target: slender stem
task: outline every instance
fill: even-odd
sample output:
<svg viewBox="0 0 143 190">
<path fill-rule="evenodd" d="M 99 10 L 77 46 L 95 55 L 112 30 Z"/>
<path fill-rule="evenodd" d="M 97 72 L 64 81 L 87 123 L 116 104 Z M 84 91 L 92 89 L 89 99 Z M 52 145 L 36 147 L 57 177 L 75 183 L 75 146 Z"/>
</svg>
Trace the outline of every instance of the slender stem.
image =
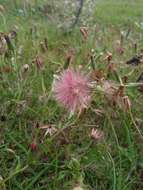
<svg viewBox="0 0 143 190">
<path fill-rule="evenodd" d="M 72 30 L 74 27 L 75 27 L 79 20 L 79 18 L 83 8 L 83 0 L 80 0 L 80 5 L 78 11 L 76 15 L 76 18 L 74 22 L 71 27 Z"/>
<path fill-rule="evenodd" d="M 133 117 L 131 110 L 129 112 L 131 119 L 132 122 L 138 132 L 142 139 L 143 139 L 143 136 L 141 131 L 138 127 Z"/>
<path fill-rule="evenodd" d="M 8 177 L 1 182 L 4 184 L 10 179 L 14 176 L 18 174 L 19 173 L 23 172 L 24 171 L 28 168 L 28 165 L 26 165 L 26 166 L 16 171 Z"/>
<path fill-rule="evenodd" d="M 129 83 L 123 86 L 127 87 L 134 87 L 143 86 L 143 83 Z"/>
<path fill-rule="evenodd" d="M 1 11 L 0 13 L 0 17 L 1 15 L 4 25 L 6 31 L 6 25 L 7 27 L 6 22 L 6 21 L 5 17 Z"/>
</svg>

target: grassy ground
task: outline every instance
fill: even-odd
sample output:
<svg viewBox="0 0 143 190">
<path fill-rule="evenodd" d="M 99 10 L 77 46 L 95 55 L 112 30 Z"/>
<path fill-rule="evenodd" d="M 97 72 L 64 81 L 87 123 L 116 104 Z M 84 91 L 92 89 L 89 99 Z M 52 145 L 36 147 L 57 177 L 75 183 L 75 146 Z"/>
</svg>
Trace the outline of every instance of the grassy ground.
<svg viewBox="0 0 143 190">
<path fill-rule="evenodd" d="M 118 71 L 120 77 L 128 76 L 128 82 L 135 82 L 142 72 L 142 65 L 135 67 L 124 64 L 143 48 L 143 29 L 141 23 L 143 20 L 143 14 L 142 10 L 143 4 L 142 0 L 130 1 L 119 0 L 118 3 L 114 0 L 102 1 L 98 0 L 95 12 L 95 20 L 96 28 L 92 27 L 90 30 L 87 42 L 83 42 L 83 38 L 77 27 L 73 33 L 66 35 L 63 34 L 47 24 L 47 19 L 39 12 L 20 12 L 19 10 L 22 6 L 19 0 L 17 4 L 9 0 L 0 0 L 0 3 L 5 7 L 5 11 L 0 15 L 0 32 L 8 33 L 13 30 L 17 32 L 17 36 L 11 42 L 8 53 L 4 56 L 4 52 L 0 57 L 0 177 L 0 189 L 3 190 L 71 190 L 79 184 L 85 189 L 100 190 L 143 190 L 143 138 L 137 129 L 143 132 L 143 114 L 142 110 L 143 102 L 143 95 L 135 88 L 129 88 L 125 91 L 130 98 L 132 103 L 131 111 L 127 112 L 123 112 L 118 107 L 114 107 L 109 104 L 100 93 L 96 93 L 92 106 L 82 116 L 69 118 L 65 110 L 54 101 L 50 96 L 50 92 L 54 73 L 64 65 L 67 52 L 71 50 L 75 50 L 74 68 L 81 64 L 84 69 L 89 69 L 89 52 L 94 48 L 97 55 L 101 54 L 100 58 L 96 60 L 96 69 L 102 69 L 106 76 L 107 66 L 107 62 L 104 58 L 106 57 L 108 51 L 112 53 L 113 57 L 112 61 Z M 90 137 L 90 132 L 93 127 L 97 127 L 104 132 L 105 136 L 104 140 L 97 142 Z M 47 125 L 56 128 L 57 132 L 53 136 L 45 135 L 46 130 L 39 127 Z M 124 52 L 121 56 L 117 50 L 121 40 Z M 104 113 L 100 115 L 95 113 L 95 108 L 100 110 Z M 29 69 L 24 71 L 24 64 L 29 64 Z M 109 74 L 105 79 L 112 79 L 115 77 Z M 41 70 L 37 68 L 37 64 L 43 65 Z M 36 58 L 40 58 L 39 63 Z M 46 39 L 48 48 L 45 44 Z"/>
</svg>

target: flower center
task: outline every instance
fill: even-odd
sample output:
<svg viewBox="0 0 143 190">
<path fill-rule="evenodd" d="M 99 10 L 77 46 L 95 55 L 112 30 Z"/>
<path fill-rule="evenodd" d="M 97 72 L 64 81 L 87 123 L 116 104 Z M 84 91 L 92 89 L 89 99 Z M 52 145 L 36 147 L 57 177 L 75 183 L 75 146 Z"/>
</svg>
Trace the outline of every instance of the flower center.
<svg viewBox="0 0 143 190">
<path fill-rule="evenodd" d="M 74 95 L 78 95 L 79 93 L 79 89 L 78 88 L 74 88 L 73 91 Z"/>
</svg>

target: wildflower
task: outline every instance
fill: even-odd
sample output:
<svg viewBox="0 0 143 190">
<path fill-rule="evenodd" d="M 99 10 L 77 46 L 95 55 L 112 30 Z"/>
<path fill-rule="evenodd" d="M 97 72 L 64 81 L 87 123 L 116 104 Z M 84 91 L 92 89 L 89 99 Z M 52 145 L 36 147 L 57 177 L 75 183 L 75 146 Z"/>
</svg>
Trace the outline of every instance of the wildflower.
<svg viewBox="0 0 143 190">
<path fill-rule="evenodd" d="M 44 125 L 39 128 L 44 130 L 45 128 L 46 131 L 44 135 L 45 136 L 47 136 L 49 133 L 49 136 L 52 136 L 56 131 L 57 133 L 57 130 L 54 126 L 50 125 Z"/>
<path fill-rule="evenodd" d="M 25 65 L 24 64 L 22 68 L 23 72 L 27 72 L 29 70 L 29 66 L 30 65 L 26 64 Z"/>
<path fill-rule="evenodd" d="M 112 59 L 112 53 L 108 52 L 107 53 L 107 54 L 104 60 L 107 60 L 108 62 L 109 64 Z"/>
<path fill-rule="evenodd" d="M 36 56 L 36 57 L 32 62 L 36 65 L 38 70 L 42 70 L 44 63 L 44 61 L 42 57 L 40 56 Z"/>
<path fill-rule="evenodd" d="M 103 84 L 103 90 L 105 94 L 105 97 L 110 101 L 112 101 L 114 96 L 115 96 L 117 89 L 114 82 L 112 81 L 105 80 Z"/>
<path fill-rule="evenodd" d="M 35 139 L 33 139 L 30 145 L 30 147 L 31 151 L 35 151 L 37 148 L 37 144 Z"/>
<path fill-rule="evenodd" d="M 86 41 L 88 37 L 88 28 L 86 27 L 80 27 L 80 31 L 83 37 L 84 41 Z"/>
<path fill-rule="evenodd" d="M 91 76 L 93 80 L 98 82 L 102 81 L 105 77 L 105 74 L 103 70 L 99 69 L 97 71 L 97 69 L 93 71 L 92 70 Z"/>
<path fill-rule="evenodd" d="M 89 77 L 78 71 L 75 71 L 71 69 L 66 69 L 57 79 L 56 78 L 54 83 L 53 90 L 55 95 L 55 99 L 60 103 L 64 105 L 69 111 L 74 113 L 77 110 L 81 112 L 83 109 L 87 107 L 90 101 L 90 84 Z"/>
<path fill-rule="evenodd" d="M 131 102 L 128 96 L 123 96 L 122 98 L 122 102 L 124 110 L 125 111 L 129 111 L 131 108 Z"/>
<path fill-rule="evenodd" d="M 126 86 L 122 85 L 117 89 L 117 88 L 113 82 L 111 81 L 104 81 L 103 88 L 104 94 L 105 92 L 105 97 L 106 97 L 108 101 L 112 103 L 112 105 L 118 105 L 119 108 L 124 110 L 125 111 L 129 111 L 131 108 L 131 102 L 128 96 L 125 95 L 125 87 Z"/>
<path fill-rule="evenodd" d="M 104 135 L 105 134 L 101 131 L 97 129 L 93 128 L 91 132 L 91 137 L 96 140 L 100 140 L 103 139 Z"/>
</svg>

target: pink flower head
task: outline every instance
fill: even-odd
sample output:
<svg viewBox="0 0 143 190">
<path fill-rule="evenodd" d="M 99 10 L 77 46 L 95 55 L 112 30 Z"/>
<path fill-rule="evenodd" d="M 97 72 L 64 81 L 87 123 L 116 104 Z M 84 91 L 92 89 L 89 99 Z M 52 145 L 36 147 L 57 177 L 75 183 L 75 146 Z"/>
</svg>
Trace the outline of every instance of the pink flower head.
<svg viewBox="0 0 143 190">
<path fill-rule="evenodd" d="M 82 109 L 86 108 L 90 101 L 90 87 L 89 82 L 90 84 L 89 77 L 86 75 L 85 75 L 79 71 L 75 71 L 71 69 L 68 69 L 64 71 L 56 80 L 54 84 L 54 91 L 55 97 L 57 101 L 65 106 L 70 112 L 74 112 L 77 110 L 82 111 Z"/>
<path fill-rule="evenodd" d="M 103 131 L 102 131 L 98 129 L 93 128 L 91 132 L 91 137 L 96 140 L 100 140 L 103 139 L 104 135 Z"/>
</svg>

